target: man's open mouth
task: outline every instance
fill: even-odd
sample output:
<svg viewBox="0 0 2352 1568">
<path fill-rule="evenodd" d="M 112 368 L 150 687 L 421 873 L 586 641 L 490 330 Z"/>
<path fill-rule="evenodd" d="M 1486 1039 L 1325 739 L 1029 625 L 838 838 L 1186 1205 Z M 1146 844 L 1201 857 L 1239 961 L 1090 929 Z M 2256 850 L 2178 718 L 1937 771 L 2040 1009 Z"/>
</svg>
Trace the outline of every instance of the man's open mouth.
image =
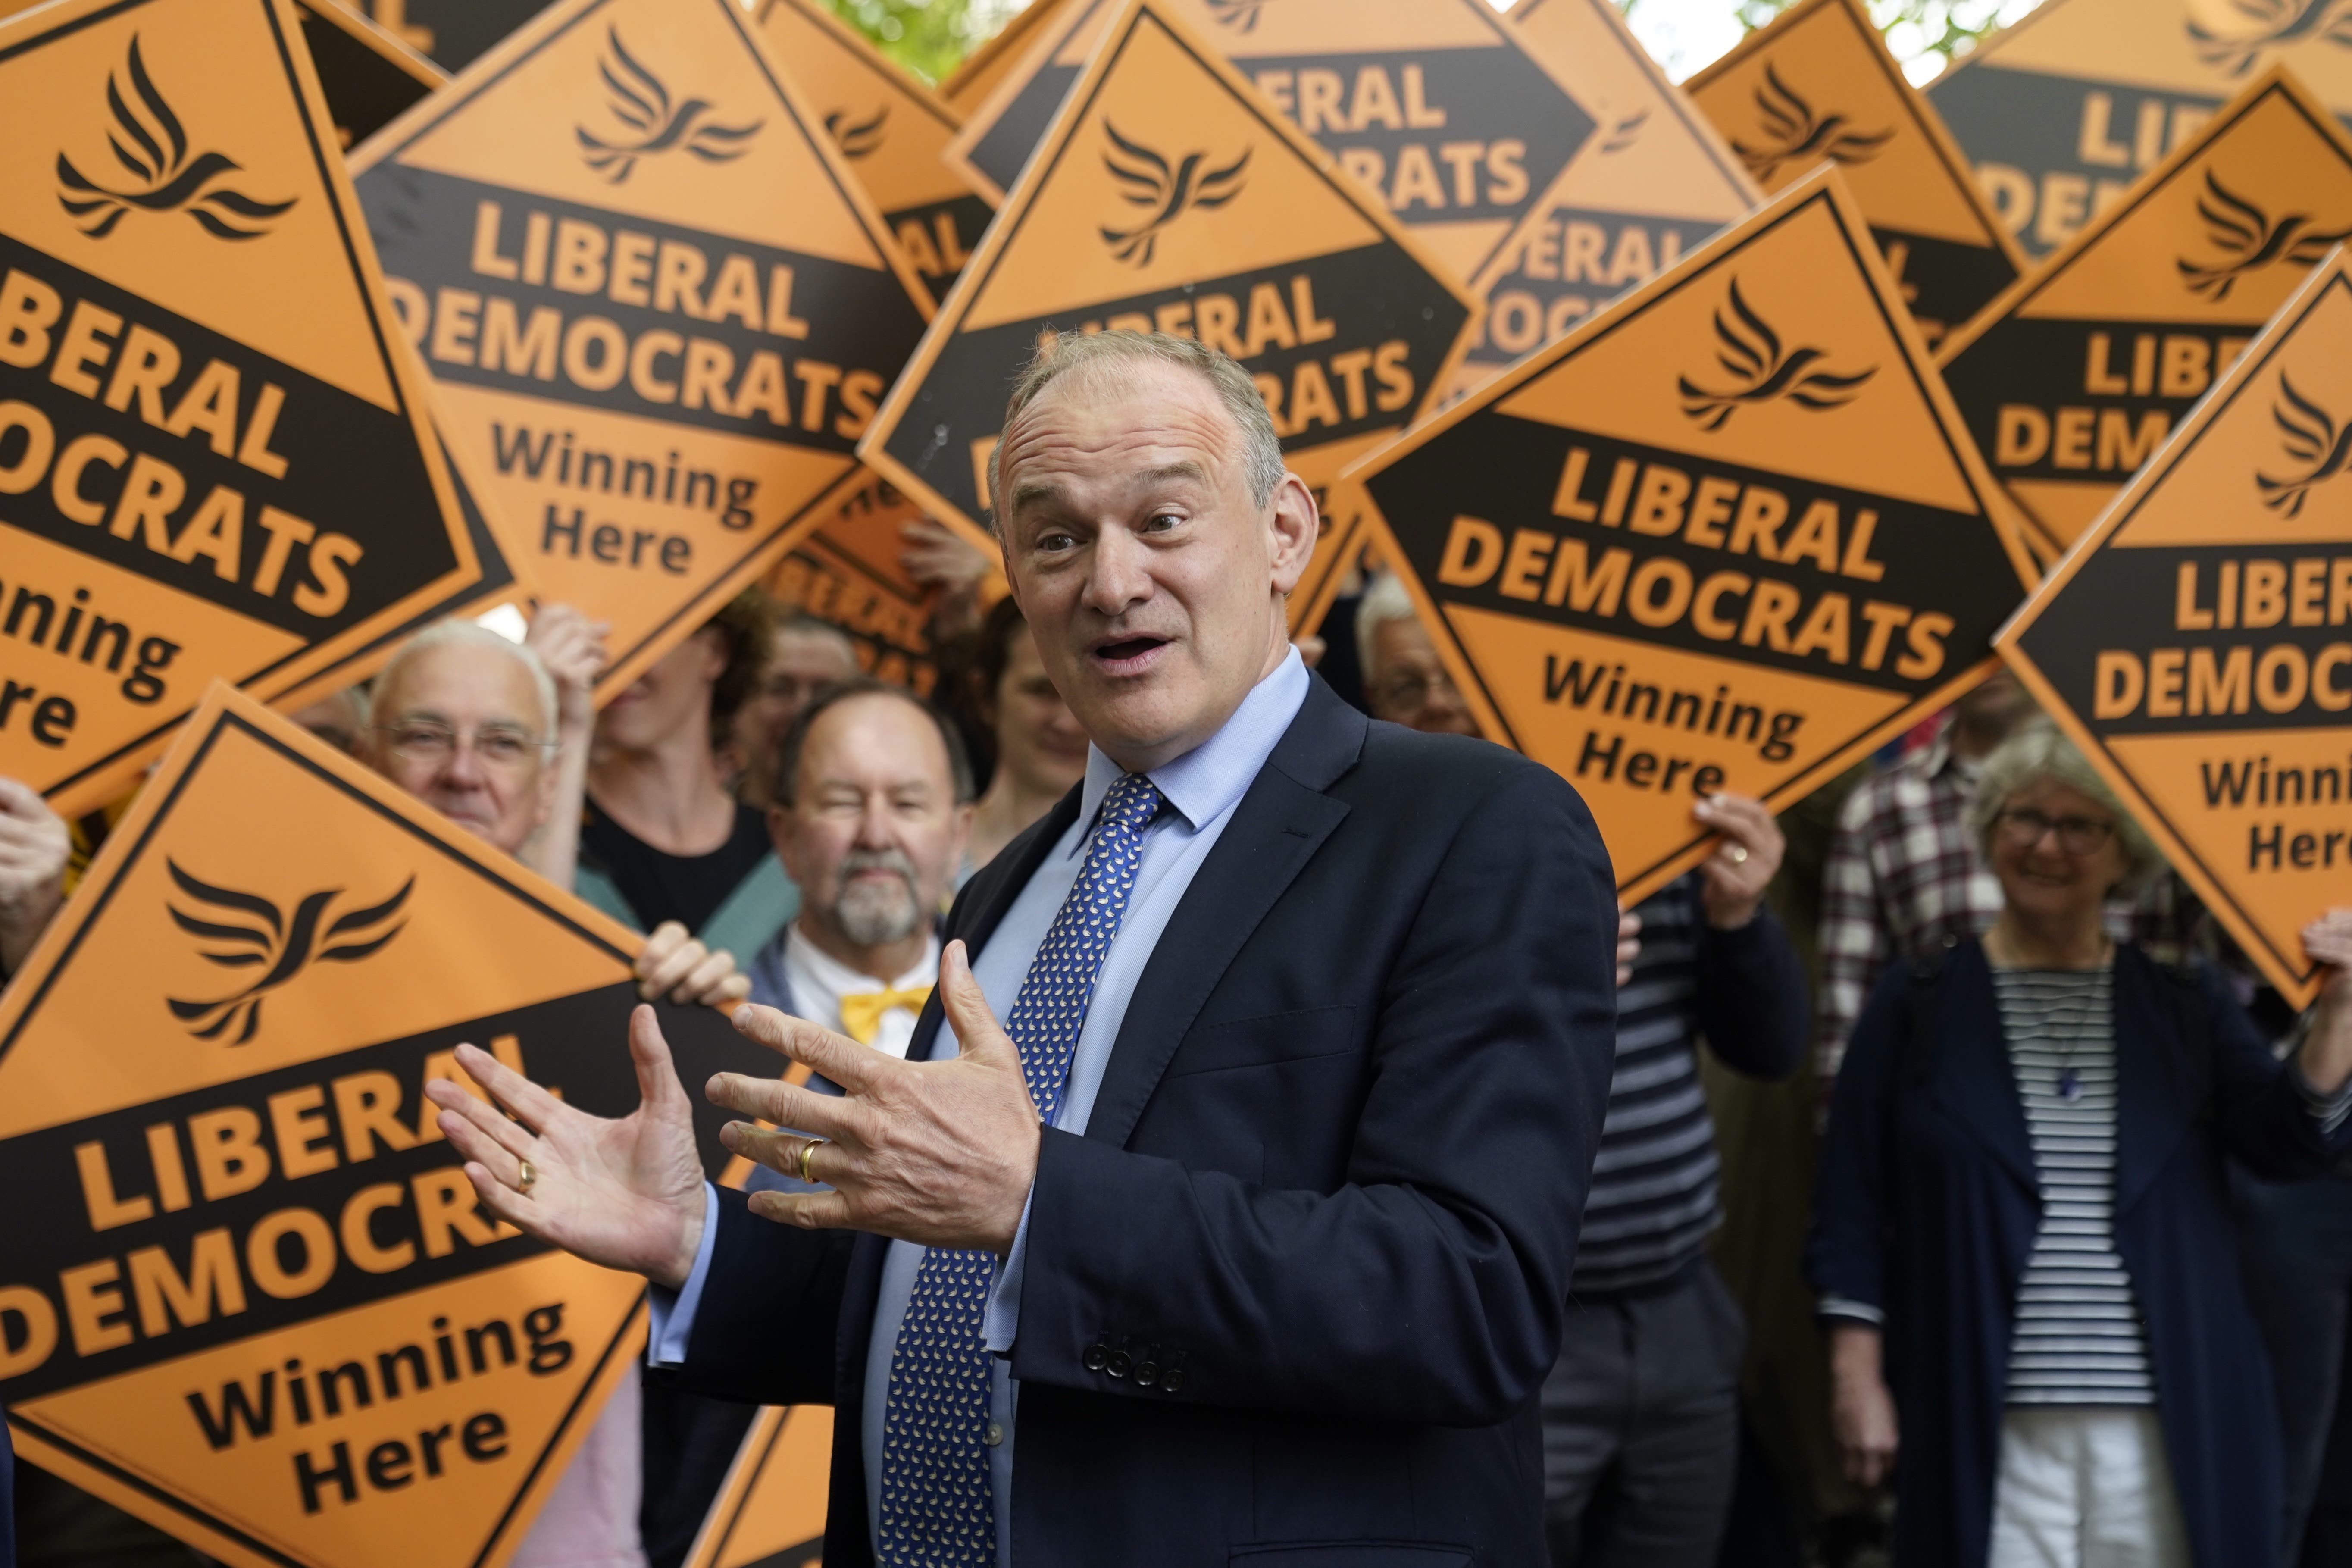
<svg viewBox="0 0 2352 1568">
<path fill-rule="evenodd" d="M 1166 644 L 1167 639 L 1150 637 L 1135 637 L 1097 645 L 1094 651 L 1096 658 L 1109 663 L 1123 663 L 1142 658 Z"/>
</svg>

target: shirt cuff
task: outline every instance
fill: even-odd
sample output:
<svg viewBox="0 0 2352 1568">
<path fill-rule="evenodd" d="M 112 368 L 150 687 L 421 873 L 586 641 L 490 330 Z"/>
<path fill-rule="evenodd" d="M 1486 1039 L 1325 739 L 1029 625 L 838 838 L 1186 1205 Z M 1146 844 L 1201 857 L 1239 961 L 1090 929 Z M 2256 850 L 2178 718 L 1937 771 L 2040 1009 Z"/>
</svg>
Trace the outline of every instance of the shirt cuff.
<svg viewBox="0 0 2352 1568">
<path fill-rule="evenodd" d="M 676 1293 L 656 1284 L 648 1291 L 650 1320 L 647 1345 L 647 1363 L 657 1368 L 684 1365 L 694 1322 L 713 1256 L 718 1221 L 718 1202 L 715 1187 L 706 1180 L 704 1224 L 694 1263 L 687 1279 Z"/>
<path fill-rule="evenodd" d="M 1859 1300 L 1832 1294 L 1824 1294 L 1817 1306 L 1818 1316 L 1859 1322 L 1876 1327 L 1884 1326 L 1884 1312 L 1878 1308 Z"/>
<path fill-rule="evenodd" d="M 1011 1250 L 998 1264 L 995 1279 L 986 1305 L 983 1325 L 984 1349 L 993 1355 L 1009 1355 L 1017 1336 L 1020 1296 L 1025 1256 L 1025 1243 L 1034 1187 L 1025 1202 Z"/>
</svg>

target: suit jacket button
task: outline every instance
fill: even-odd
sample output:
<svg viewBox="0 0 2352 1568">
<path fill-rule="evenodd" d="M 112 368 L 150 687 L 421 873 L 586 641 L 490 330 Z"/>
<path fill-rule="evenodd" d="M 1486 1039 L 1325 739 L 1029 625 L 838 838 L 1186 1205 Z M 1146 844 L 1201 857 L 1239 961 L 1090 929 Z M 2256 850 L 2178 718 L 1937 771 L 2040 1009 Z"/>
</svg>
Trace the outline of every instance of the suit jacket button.
<svg viewBox="0 0 2352 1568">
<path fill-rule="evenodd" d="M 1099 1373 L 1105 1369 L 1108 1354 L 1106 1347 L 1098 1342 L 1088 1347 L 1084 1353 L 1083 1364 L 1087 1372 Z"/>
<path fill-rule="evenodd" d="M 1128 1375 L 1132 1364 L 1131 1357 L 1123 1351 L 1109 1353 L 1105 1369 L 1109 1376 L 1115 1379 L 1123 1379 Z"/>
<path fill-rule="evenodd" d="M 1160 1370 L 1155 1363 L 1146 1360 L 1134 1367 L 1134 1379 L 1138 1386 L 1147 1388 L 1153 1386 L 1160 1377 Z"/>
<path fill-rule="evenodd" d="M 1179 1367 L 1168 1369 L 1160 1380 L 1160 1385 L 1163 1391 L 1172 1394 L 1181 1391 L 1185 1380 L 1184 1369 Z"/>
</svg>

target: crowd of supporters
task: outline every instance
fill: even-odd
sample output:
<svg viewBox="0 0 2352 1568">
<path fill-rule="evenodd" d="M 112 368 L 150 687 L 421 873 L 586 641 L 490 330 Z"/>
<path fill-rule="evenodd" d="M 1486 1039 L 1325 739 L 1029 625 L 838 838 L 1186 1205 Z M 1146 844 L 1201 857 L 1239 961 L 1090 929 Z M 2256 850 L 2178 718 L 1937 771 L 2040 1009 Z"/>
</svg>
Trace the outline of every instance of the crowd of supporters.
<svg viewBox="0 0 2352 1568">
<path fill-rule="evenodd" d="M 2338 1171 L 2352 1089 L 2305 1066 L 2352 1028 L 2352 911 L 2315 923 L 2305 942 L 2340 978 L 2301 1016 L 2256 978 L 2093 770 L 2008 678 L 1996 678 L 1849 776 L 1780 814 L 1727 794 L 1694 808 L 1728 849 L 1624 911 L 1613 1079 L 1558 1363 L 1540 1394 L 1550 1546 L 1561 1564 L 2281 1563 L 2352 1561 L 2352 1436 L 2334 1438 L 2352 1304 L 2352 1182 Z M 874 680 L 843 629 L 756 593 L 740 597 L 599 708 L 605 628 L 565 605 L 541 606 L 520 641 L 457 620 L 415 637 L 373 678 L 294 717 L 483 840 L 647 935 L 636 966 L 644 994 L 723 1006 L 749 997 L 902 1056 L 939 966 L 938 921 L 959 888 L 1085 776 L 1088 742 L 1055 692 L 1014 601 L 991 595 L 987 561 L 933 529 L 908 541 L 935 600 L 931 697 Z M 752 1414 L 646 1376 L 617 1392 L 514 1561 L 527 1568 L 681 1563 Z M 1307 650 L 1343 698 L 1409 728 L 1475 733 L 1471 712 L 1396 579 L 1370 569 Z M 0 779 L 0 975 L 20 967 L 121 809 L 61 822 L 26 787 Z M 29 1564 L 187 1563 L 191 1551 L 51 1479 L 19 1480 L 20 1560 Z"/>
</svg>

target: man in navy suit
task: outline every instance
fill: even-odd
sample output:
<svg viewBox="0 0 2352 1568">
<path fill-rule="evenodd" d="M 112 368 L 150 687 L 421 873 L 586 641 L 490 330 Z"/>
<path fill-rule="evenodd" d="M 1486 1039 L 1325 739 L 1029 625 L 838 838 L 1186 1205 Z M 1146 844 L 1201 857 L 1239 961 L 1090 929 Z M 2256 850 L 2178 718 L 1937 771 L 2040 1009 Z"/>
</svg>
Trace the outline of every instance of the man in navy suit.
<svg viewBox="0 0 2352 1568">
<path fill-rule="evenodd" d="M 939 982 L 903 1062 L 757 1006 L 739 1011 L 737 1027 L 843 1086 L 841 1098 L 730 1075 L 707 1086 L 713 1100 L 794 1134 L 731 1124 L 728 1146 L 831 1191 L 720 1194 L 701 1180 L 685 1100 L 649 1010 L 630 1031 L 645 1104 L 617 1122 L 569 1109 L 470 1047 L 460 1058 L 515 1121 L 444 1084 L 432 1092 L 486 1207 L 538 1236 L 656 1283 L 651 1356 L 689 1386 L 747 1400 L 835 1406 L 828 1568 L 1244 1563 L 1250 1568 L 1423 1568 L 1544 1563 L 1537 1392 L 1554 1357 L 1613 1059 L 1614 882 L 1590 815 L 1559 777 L 1496 746 L 1370 723 L 1313 679 L 1286 643 L 1285 606 L 1318 535 L 1313 494 L 1283 464 L 1265 405 L 1239 365 L 1188 340 L 1115 332 L 1065 336 L 1041 352 L 1015 386 L 992 476 L 1008 572 L 1052 677 L 1094 743 L 1085 783 L 969 884 L 950 915 Z"/>
</svg>

